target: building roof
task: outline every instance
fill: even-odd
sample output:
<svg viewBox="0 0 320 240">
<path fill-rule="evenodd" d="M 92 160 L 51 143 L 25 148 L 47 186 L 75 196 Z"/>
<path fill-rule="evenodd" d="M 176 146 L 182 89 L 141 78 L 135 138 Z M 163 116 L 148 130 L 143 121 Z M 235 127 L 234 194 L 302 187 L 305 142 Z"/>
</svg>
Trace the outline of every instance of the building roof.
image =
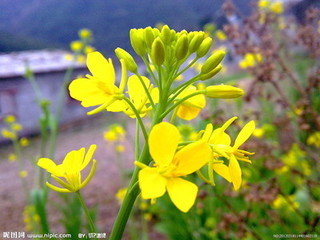
<svg viewBox="0 0 320 240">
<path fill-rule="evenodd" d="M 63 71 L 70 67 L 79 68 L 85 68 L 85 64 L 73 61 L 67 59 L 66 56 L 70 55 L 70 52 L 62 50 L 33 50 L 31 51 L 27 51 L 15 52 L 4 54 L 0 54 L 0 78 L 9 78 L 23 76 L 28 65 L 30 68 L 35 74 L 40 73 L 56 72 Z"/>
</svg>

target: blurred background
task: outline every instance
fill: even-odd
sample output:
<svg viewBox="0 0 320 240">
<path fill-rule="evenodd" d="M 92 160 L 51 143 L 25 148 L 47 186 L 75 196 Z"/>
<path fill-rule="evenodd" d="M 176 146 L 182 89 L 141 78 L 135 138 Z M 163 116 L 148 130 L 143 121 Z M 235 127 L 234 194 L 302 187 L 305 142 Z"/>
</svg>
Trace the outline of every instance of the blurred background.
<svg viewBox="0 0 320 240">
<path fill-rule="evenodd" d="M 186 122 L 179 120 L 187 139 L 212 120 L 217 126 L 230 116 L 241 116 L 237 129 L 243 126 L 244 121 L 255 119 L 259 125 L 249 150 L 257 153 L 253 164 L 244 170 L 247 183 L 241 193 L 234 193 L 225 181 L 213 191 L 205 186 L 197 206 L 189 217 L 179 213 L 165 200 L 156 207 L 141 201 L 129 224 L 126 239 L 273 239 L 272 234 L 289 233 L 319 234 L 320 209 L 319 200 L 319 144 L 320 140 L 319 59 L 319 10 L 320 4 L 319 0 L 279 0 L 283 9 L 268 9 L 259 1 L 238 0 L 233 2 L 221 0 L 155 0 L 67 0 L 0 0 L 0 129 L 10 131 L 14 136 L 2 131 L 0 142 L 0 232 L 15 231 L 42 232 L 32 198 L 28 194 L 36 183 L 37 173 L 34 163 L 38 157 L 55 157 L 59 163 L 68 151 L 95 144 L 99 146 L 96 157 L 99 161 L 99 167 L 95 178 L 84 191 L 88 204 L 96 214 L 96 219 L 101 232 L 109 233 L 121 199 L 121 188 L 126 186 L 134 158 L 133 154 L 134 122 L 118 114 L 102 113 L 88 118 L 86 109 L 64 92 L 69 80 L 88 73 L 85 63 L 85 54 L 95 49 L 112 58 L 118 66 L 113 50 L 119 46 L 133 53 L 129 39 L 129 30 L 133 28 L 160 27 L 165 24 L 176 30 L 198 31 L 204 30 L 216 40 L 215 48 L 225 48 L 229 54 L 224 64 L 224 69 L 213 83 L 235 84 L 246 89 L 248 94 L 243 100 L 208 103 L 199 121 Z M 53 204 L 48 205 L 48 219 L 52 232 L 86 232 L 77 217 L 78 203 L 71 198 L 50 192 L 49 197 Z M 194 70 L 181 77 L 187 79 L 199 70 L 199 66 L 194 66 Z M 281 51 L 281 58 L 275 55 Z M 215 207 L 222 207 L 217 211 Z"/>
</svg>

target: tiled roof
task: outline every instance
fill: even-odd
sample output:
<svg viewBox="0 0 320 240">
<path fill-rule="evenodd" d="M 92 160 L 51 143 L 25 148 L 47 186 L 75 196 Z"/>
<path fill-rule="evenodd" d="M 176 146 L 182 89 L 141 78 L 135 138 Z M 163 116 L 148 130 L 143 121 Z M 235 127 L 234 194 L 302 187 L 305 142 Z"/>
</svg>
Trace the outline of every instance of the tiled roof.
<svg viewBox="0 0 320 240">
<path fill-rule="evenodd" d="M 85 66 L 84 64 L 68 60 L 65 56 L 70 55 L 70 52 L 62 50 L 34 50 L 28 51 L 15 52 L 4 54 L 0 54 L 0 78 L 6 78 L 22 76 L 24 75 L 27 64 L 34 73 L 45 73 L 50 72 L 63 71 L 70 67 L 78 68 L 82 68 Z"/>
</svg>

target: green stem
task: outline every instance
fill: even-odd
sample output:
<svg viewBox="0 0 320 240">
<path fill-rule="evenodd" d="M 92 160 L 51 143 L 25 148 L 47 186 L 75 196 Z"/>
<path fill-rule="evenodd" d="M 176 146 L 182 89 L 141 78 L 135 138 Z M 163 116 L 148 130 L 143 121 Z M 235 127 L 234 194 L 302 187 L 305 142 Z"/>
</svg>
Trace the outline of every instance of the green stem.
<svg viewBox="0 0 320 240">
<path fill-rule="evenodd" d="M 49 155 L 50 157 L 54 157 L 54 152 L 55 154 L 57 140 L 58 132 L 58 128 L 62 113 L 63 107 L 65 100 L 66 90 L 67 84 L 70 80 L 73 72 L 73 67 L 69 67 L 65 73 L 63 83 L 58 96 L 58 100 L 56 114 L 55 119 L 50 119 L 51 131 L 50 140 Z"/>
<path fill-rule="evenodd" d="M 124 97 L 123 100 L 125 100 L 131 108 L 133 111 L 140 126 L 145 139 L 147 142 L 148 136 L 148 135 L 142 120 L 140 116 L 138 111 L 133 104 L 128 98 Z"/>
<path fill-rule="evenodd" d="M 78 192 L 75 192 L 78 197 L 84 211 L 87 218 L 88 224 L 89 222 L 90 230 L 93 234 L 96 231 L 94 223 L 92 219 L 88 208 L 84 201 L 84 200 L 80 192 L 81 191 L 76 191 Z"/>
<path fill-rule="evenodd" d="M 199 58 L 197 57 L 191 61 L 187 66 L 175 75 L 173 79 L 175 79 L 190 68 L 194 63 L 196 63 Z"/>
<path fill-rule="evenodd" d="M 138 77 L 142 85 L 149 100 L 153 108 L 155 107 L 154 101 L 153 100 L 150 94 L 149 90 L 146 85 L 140 74 L 137 72 L 136 74 Z"/>
</svg>

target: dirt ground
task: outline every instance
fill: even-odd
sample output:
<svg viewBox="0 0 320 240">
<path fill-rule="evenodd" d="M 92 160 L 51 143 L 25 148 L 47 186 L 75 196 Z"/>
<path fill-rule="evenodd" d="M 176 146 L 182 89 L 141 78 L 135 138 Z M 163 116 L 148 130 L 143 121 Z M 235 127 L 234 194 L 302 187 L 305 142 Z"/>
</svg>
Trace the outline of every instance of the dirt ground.
<svg viewBox="0 0 320 240">
<path fill-rule="evenodd" d="M 95 155 L 98 162 L 98 166 L 97 171 L 93 179 L 82 192 L 89 207 L 99 205 L 98 225 L 101 231 L 108 233 L 110 232 L 114 218 L 118 210 L 119 205 L 115 197 L 117 190 L 126 185 L 121 180 L 120 175 L 118 170 L 117 155 L 112 144 L 106 142 L 103 138 L 103 132 L 109 124 L 124 122 L 121 119 L 108 117 L 91 120 L 67 130 L 61 132 L 59 136 L 57 150 L 55 159 L 59 162 L 62 160 L 66 152 L 84 147 L 88 147 L 91 143 L 99 145 Z M 7 231 L 24 231 L 24 226 L 22 214 L 26 202 L 25 195 L 22 189 L 22 184 L 18 174 L 18 166 L 17 162 L 9 162 L 6 157 L 12 150 L 12 146 L 9 145 L 0 147 L 0 210 L 1 214 L 0 223 L 0 233 Z M 57 210 L 55 206 L 59 203 L 59 198 L 56 192 L 50 191 L 49 196 L 49 220 L 52 232 L 59 233 L 64 232 Z M 126 149 L 123 158 L 123 166 L 127 169 L 133 168 L 133 149 L 130 143 L 133 139 L 132 133 L 128 130 L 126 140 L 124 143 Z M 39 151 L 39 139 L 36 138 L 31 140 L 30 146 L 26 147 L 23 153 L 23 158 L 25 162 L 35 157 Z M 31 187 L 35 173 L 33 165 L 28 163 L 26 168 L 30 174 L 23 180 Z M 131 121 L 126 128 L 134 130 L 134 121 Z M 150 239 L 161 239 L 155 237 Z"/>
</svg>

